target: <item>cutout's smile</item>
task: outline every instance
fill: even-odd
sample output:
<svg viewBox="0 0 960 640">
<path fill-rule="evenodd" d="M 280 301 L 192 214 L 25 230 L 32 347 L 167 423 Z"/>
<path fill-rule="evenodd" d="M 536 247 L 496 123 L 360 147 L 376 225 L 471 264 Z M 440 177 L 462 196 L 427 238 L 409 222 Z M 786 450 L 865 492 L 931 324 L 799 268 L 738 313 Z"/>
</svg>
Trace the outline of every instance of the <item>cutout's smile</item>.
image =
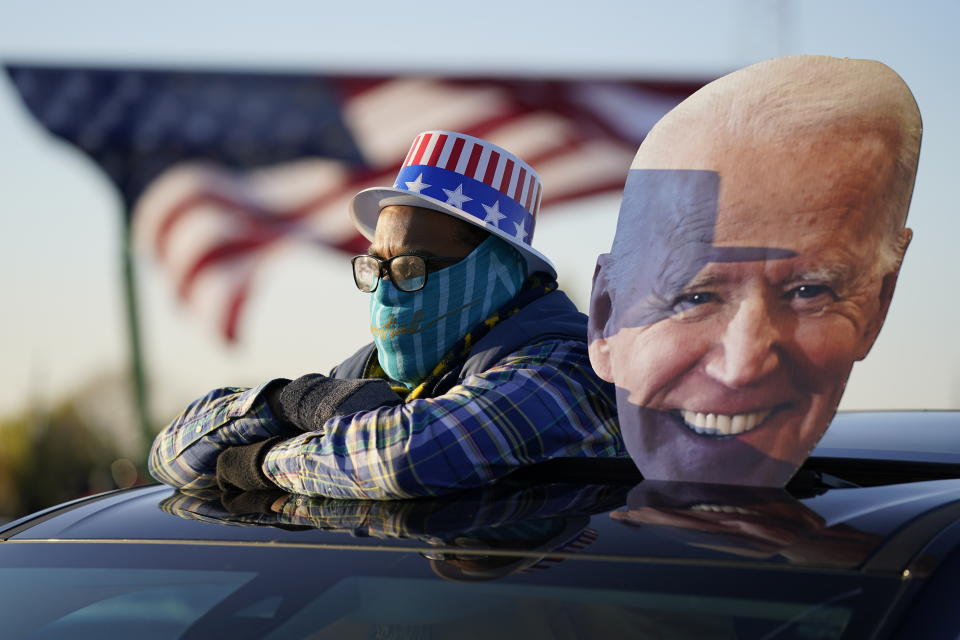
<svg viewBox="0 0 960 640">
<path fill-rule="evenodd" d="M 726 414 L 704 413 L 686 410 L 681 410 L 680 414 L 686 426 L 699 435 L 720 436 L 727 436 L 740 434 L 754 429 L 761 425 L 774 410 L 766 410 L 757 412 L 728 415 Z"/>
</svg>

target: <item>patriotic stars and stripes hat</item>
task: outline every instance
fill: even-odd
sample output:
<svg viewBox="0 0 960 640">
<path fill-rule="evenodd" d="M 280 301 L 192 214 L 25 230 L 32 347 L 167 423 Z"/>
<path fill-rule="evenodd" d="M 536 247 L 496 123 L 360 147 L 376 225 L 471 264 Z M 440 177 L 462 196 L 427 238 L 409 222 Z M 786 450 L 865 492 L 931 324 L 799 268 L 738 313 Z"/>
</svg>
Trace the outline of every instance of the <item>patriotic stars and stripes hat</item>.
<svg viewBox="0 0 960 640">
<path fill-rule="evenodd" d="M 449 131 L 427 131 L 416 137 L 405 159 L 393 187 L 374 187 L 359 192 L 351 202 L 350 211 L 356 227 L 367 238 L 372 240 L 380 209 L 392 205 L 418 206 L 449 214 L 477 226 L 502 239 L 518 250 L 525 258 L 528 275 L 541 270 L 556 278 L 556 269 L 550 260 L 531 246 L 536 217 L 542 197 L 542 184 L 539 176 L 532 167 L 515 155 L 489 142 L 461 133 Z"/>
</svg>

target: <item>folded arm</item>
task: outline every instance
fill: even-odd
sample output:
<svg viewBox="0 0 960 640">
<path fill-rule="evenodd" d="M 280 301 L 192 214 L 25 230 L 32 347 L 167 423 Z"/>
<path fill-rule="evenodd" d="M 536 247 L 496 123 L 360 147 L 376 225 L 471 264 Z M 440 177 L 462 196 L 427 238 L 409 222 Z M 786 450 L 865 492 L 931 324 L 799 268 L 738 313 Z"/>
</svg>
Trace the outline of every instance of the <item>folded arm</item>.
<svg viewBox="0 0 960 640">
<path fill-rule="evenodd" d="M 518 467 L 557 457 L 594 457 L 623 455 L 612 390 L 593 375 L 584 344 L 571 341 L 548 341 L 519 350 L 480 375 L 471 376 L 442 396 L 333 417 L 305 434 L 276 419 L 265 402 L 266 384 L 251 390 L 229 389 L 215 391 L 197 402 L 158 436 L 150 456 L 150 470 L 158 480 L 175 486 L 191 488 L 215 486 L 216 458 L 227 447 L 251 444 L 281 435 L 285 440 L 267 450 L 262 467 L 268 480 L 290 492 L 316 496 L 381 499 L 436 495 L 488 484 Z"/>
<path fill-rule="evenodd" d="M 293 493 L 345 498 L 390 499 L 437 495 L 491 483 L 516 468 L 558 457 L 597 457 L 623 455 L 612 390 L 593 375 L 584 344 L 570 341 L 551 341 L 523 348 L 483 373 L 468 378 L 442 396 L 334 418 L 324 423 L 324 436 L 308 432 L 274 446 L 265 456 L 264 471 L 275 484 Z"/>
<path fill-rule="evenodd" d="M 274 380 L 250 389 L 234 387 L 216 389 L 193 403 L 155 438 L 149 457 L 149 471 L 154 478 L 168 485 L 188 489 L 200 489 L 216 487 L 215 473 L 217 460 L 221 452 L 228 448 L 260 442 L 276 436 L 293 437 L 302 431 L 276 417 L 268 405 L 266 398 L 278 384 L 282 384 L 286 380 Z"/>
</svg>

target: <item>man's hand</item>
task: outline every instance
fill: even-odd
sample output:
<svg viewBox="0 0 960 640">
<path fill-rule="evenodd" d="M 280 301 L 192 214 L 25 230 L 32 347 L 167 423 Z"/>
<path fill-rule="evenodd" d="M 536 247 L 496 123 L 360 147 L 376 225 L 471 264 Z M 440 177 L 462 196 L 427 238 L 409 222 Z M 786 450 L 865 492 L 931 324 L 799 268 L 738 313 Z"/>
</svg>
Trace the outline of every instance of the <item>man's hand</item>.
<svg viewBox="0 0 960 640">
<path fill-rule="evenodd" d="M 281 417 L 303 431 L 323 431 L 324 422 L 335 416 L 345 415 L 387 406 L 395 406 L 403 402 L 384 379 L 359 379 L 343 380 L 330 378 L 321 374 L 307 374 L 285 385 L 275 396 L 275 401 Z M 266 401 L 271 402 L 270 393 Z"/>
<path fill-rule="evenodd" d="M 271 447 L 282 441 L 282 437 L 275 437 L 253 444 L 225 448 L 218 457 L 216 464 L 216 476 L 217 484 L 223 492 L 237 491 L 258 491 L 279 488 L 263 473 L 262 464 L 264 457 Z"/>
</svg>

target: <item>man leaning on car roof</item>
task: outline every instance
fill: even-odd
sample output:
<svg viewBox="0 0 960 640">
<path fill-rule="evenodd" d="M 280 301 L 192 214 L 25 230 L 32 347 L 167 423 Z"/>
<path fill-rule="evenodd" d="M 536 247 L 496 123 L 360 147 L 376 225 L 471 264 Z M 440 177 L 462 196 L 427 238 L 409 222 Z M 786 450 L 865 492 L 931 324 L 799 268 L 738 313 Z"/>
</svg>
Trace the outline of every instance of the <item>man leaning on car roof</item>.
<svg viewBox="0 0 960 640">
<path fill-rule="evenodd" d="M 263 489 L 278 487 L 293 493 L 349 498 L 391 499 L 435 495 L 488 484 L 519 467 L 558 457 L 624 456 L 612 386 L 600 380 L 590 366 L 586 342 L 586 319 L 557 287 L 555 266 L 530 245 L 541 196 L 540 176 L 522 159 L 486 141 L 455 132 L 431 131 L 416 137 L 393 187 L 363 190 L 352 201 L 351 213 L 358 230 L 372 241 L 367 254 L 353 258 L 354 284 L 369 295 L 372 341 L 326 376 L 314 373 L 294 380 L 274 379 L 254 388 L 218 388 L 192 404 L 157 436 L 148 459 L 152 475 L 164 483 L 182 488 Z"/>
<path fill-rule="evenodd" d="M 876 61 L 793 55 L 749 66 L 708 84 L 665 116 L 643 142 L 631 166 L 612 250 L 598 259 L 590 310 L 591 360 L 601 377 L 616 383 L 620 422 L 626 446 L 645 478 L 782 487 L 801 465 L 824 432 L 837 407 L 853 364 L 867 356 L 882 327 L 912 232 L 904 226 L 915 180 L 921 137 L 921 116 L 909 88 L 892 69 Z"/>
</svg>

